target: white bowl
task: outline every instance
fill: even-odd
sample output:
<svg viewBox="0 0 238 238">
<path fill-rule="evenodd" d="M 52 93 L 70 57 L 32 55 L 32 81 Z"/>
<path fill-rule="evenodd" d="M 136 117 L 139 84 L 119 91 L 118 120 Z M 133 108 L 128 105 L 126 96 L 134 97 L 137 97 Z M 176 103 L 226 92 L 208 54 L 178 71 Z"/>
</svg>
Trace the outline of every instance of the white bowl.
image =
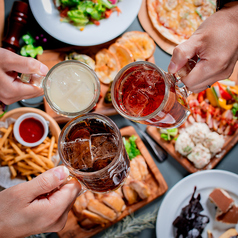
<svg viewBox="0 0 238 238">
<path fill-rule="evenodd" d="M 48 124 L 46 120 L 40 115 L 36 113 L 28 113 L 21 115 L 16 121 L 13 129 L 14 135 L 17 141 L 21 144 L 28 147 L 32 147 L 36 146 L 40 144 L 44 141 L 48 134 L 49 130 Z M 32 143 L 27 142 L 23 140 L 23 139 L 20 135 L 19 131 L 19 127 L 22 121 L 28 118 L 33 118 L 40 121 L 42 124 L 44 128 L 44 133 L 41 139 L 36 142 Z"/>
</svg>

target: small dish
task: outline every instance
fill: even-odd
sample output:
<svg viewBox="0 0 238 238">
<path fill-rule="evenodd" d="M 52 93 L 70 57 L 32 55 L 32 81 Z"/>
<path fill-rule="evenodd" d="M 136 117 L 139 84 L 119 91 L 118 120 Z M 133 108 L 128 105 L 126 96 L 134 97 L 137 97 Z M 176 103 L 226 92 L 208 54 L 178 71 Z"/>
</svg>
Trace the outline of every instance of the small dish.
<svg viewBox="0 0 238 238">
<path fill-rule="evenodd" d="M 44 141 L 48 134 L 49 130 L 47 121 L 40 115 L 36 113 L 27 113 L 22 115 L 16 120 L 13 130 L 14 134 L 14 135 L 17 141 L 21 144 L 28 147 L 32 147 L 36 146 L 40 144 Z"/>
</svg>

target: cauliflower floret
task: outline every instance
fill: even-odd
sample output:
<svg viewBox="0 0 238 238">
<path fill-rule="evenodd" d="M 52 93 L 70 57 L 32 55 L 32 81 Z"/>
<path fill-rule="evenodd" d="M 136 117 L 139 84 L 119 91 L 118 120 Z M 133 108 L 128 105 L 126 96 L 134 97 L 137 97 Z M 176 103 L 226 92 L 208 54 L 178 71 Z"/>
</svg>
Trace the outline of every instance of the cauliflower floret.
<svg viewBox="0 0 238 238">
<path fill-rule="evenodd" d="M 177 139 L 175 145 L 175 150 L 177 151 L 184 156 L 188 155 L 192 150 L 194 147 L 195 146 L 190 137 L 188 133 L 184 132 L 180 134 Z"/>
<path fill-rule="evenodd" d="M 194 163 L 195 167 L 200 169 L 201 168 L 202 168 L 209 163 L 211 158 L 211 154 L 208 148 L 204 147 L 201 143 L 198 143 L 193 149 L 192 151 L 187 157 L 190 161 Z"/>
<path fill-rule="evenodd" d="M 207 124 L 203 123 L 195 123 L 189 127 L 186 128 L 186 132 L 189 134 L 192 139 L 192 140 L 195 144 L 200 143 L 202 143 L 206 137 L 206 136 L 210 131 L 209 126 L 208 128 Z"/>
<path fill-rule="evenodd" d="M 207 134 L 205 140 L 203 141 L 203 145 L 208 148 L 211 152 L 211 153 L 215 154 L 220 151 L 223 146 L 225 141 L 224 140 L 223 136 L 218 134 L 219 133 L 213 132 L 211 132 Z"/>
</svg>

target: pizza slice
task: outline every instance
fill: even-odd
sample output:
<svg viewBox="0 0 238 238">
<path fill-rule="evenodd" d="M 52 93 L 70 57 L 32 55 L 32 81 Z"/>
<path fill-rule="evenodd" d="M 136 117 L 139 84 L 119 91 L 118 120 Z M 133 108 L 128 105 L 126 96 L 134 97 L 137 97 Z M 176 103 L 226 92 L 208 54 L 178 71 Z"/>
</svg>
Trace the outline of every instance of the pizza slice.
<svg viewBox="0 0 238 238">
<path fill-rule="evenodd" d="M 176 44 L 179 44 L 186 40 L 193 34 L 203 21 L 215 12 L 216 6 L 215 0 L 147 0 L 147 11 L 153 26 L 162 36 Z"/>
</svg>

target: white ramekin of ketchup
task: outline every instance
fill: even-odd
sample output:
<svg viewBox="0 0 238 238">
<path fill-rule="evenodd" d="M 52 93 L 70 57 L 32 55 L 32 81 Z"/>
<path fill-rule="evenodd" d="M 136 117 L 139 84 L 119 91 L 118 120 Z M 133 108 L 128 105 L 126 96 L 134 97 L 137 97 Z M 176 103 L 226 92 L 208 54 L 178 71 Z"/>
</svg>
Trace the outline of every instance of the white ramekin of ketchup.
<svg viewBox="0 0 238 238">
<path fill-rule="evenodd" d="M 13 128 L 14 135 L 17 141 L 21 144 L 28 147 L 32 147 L 36 146 L 40 144 L 44 141 L 47 136 L 49 131 L 47 122 L 41 115 L 34 113 L 26 113 L 19 117 L 16 121 L 14 125 L 14 130 Z"/>
</svg>

